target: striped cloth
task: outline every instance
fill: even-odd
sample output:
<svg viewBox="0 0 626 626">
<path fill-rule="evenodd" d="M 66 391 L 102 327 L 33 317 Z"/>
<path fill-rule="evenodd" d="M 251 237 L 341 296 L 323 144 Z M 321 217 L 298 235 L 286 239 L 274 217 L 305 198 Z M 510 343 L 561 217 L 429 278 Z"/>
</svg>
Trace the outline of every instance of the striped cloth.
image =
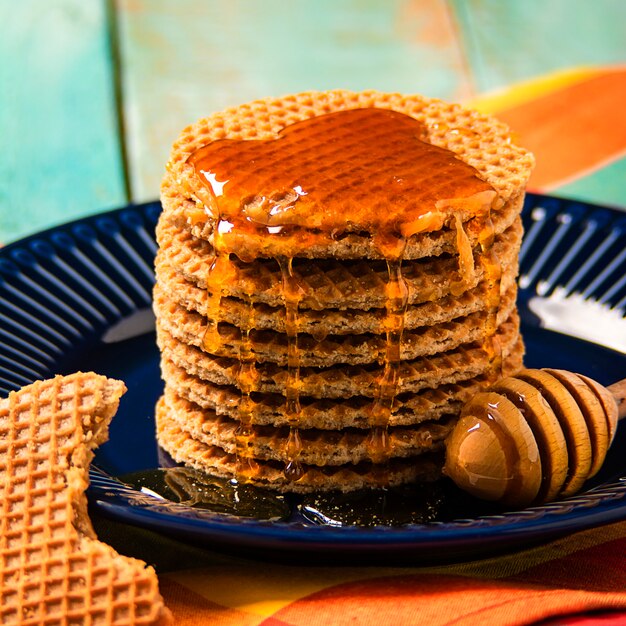
<svg viewBox="0 0 626 626">
<path fill-rule="evenodd" d="M 213 625 L 228 626 L 380 626 L 381 619 L 394 626 L 423 624 L 431 626 L 471 626 L 483 624 L 559 624 L 626 626 L 626 521 L 573 534 L 548 544 L 505 555 L 472 562 L 434 567 L 351 567 L 343 565 L 310 566 L 300 557 L 288 566 L 217 554 L 144 531 L 95 518 L 97 535 L 122 552 L 143 558 L 157 567 L 161 591 L 179 626 Z"/>
<path fill-rule="evenodd" d="M 620 207 L 626 210 L 626 117 L 623 112 L 626 105 L 626 67 L 608 68 L 583 68 L 565 71 L 509 88 L 500 93 L 479 98 L 466 105 L 495 115 L 511 127 L 523 145 L 535 153 L 537 164 L 529 184 L 530 190 Z"/>
</svg>

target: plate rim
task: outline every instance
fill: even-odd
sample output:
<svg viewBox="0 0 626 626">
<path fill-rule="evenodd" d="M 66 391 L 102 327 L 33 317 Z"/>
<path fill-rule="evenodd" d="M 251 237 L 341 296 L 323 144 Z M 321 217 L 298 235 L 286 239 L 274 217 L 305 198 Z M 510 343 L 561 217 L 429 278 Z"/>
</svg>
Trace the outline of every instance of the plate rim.
<svg viewBox="0 0 626 626">
<path fill-rule="evenodd" d="M 378 546 L 388 546 L 392 544 L 429 544 L 440 547 L 479 538 L 500 544 L 523 537 L 554 533 L 559 534 L 619 521 L 626 517 L 626 475 L 567 499 L 539 507 L 532 507 L 499 515 L 480 516 L 468 519 L 469 524 L 461 520 L 414 525 L 369 527 L 316 525 L 299 526 L 291 522 L 265 522 L 261 520 L 244 520 L 211 512 L 200 516 L 175 514 L 162 507 L 157 513 L 158 501 L 152 497 L 148 503 L 140 501 L 136 496 L 149 497 L 109 476 L 95 464 L 90 471 L 91 484 L 87 492 L 88 499 L 101 513 L 132 524 L 168 533 L 172 526 L 192 527 L 197 536 L 205 535 L 199 529 L 210 530 L 211 534 L 227 532 L 240 536 L 245 527 L 245 540 L 270 538 L 282 541 L 287 546 L 324 543 Z M 149 211 L 160 210 L 159 200 L 127 205 L 58 224 L 9 243 L 0 249 L 0 259 L 12 251 L 39 239 L 45 239 L 54 233 L 83 224 L 95 224 L 99 220 L 119 216 L 126 212 L 139 211 L 144 218 Z M 527 192 L 527 198 L 536 204 L 545 201 L 607 211 L 616 217 L 626 217 L 626 213 L 615 208 L 577 200 Z M 599 494 L 592 504 L 587 503 L 577 508 L 581 496 L 586 496 L 595 491 Z M 620 493 L 604 499 L 601 492 L 615 487 Z M 563 508 L 573 508 L 574 512 L 566 511 L 569 517 L 563 518 Z M 105 477 L 107 485 L 101 488 L 97 482 Z M 188 512 L 195 510 L 180 504 Z M 128 491 L 134 493 L 133 498 L 128 497 Z M 528 515 L 532 509 L 534 517 Z"/>
</svg>

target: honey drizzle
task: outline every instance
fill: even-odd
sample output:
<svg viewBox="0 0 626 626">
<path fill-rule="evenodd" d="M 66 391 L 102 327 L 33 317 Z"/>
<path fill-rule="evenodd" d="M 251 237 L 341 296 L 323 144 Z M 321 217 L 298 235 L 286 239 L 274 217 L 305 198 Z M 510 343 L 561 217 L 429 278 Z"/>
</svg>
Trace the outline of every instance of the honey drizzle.
<svg viewBox="0 0 626 626">
<path fill-rule="evenodd" d="M 236 476 L 246 482 L 257 475 L 259 470 L 258 464 L 252 456 L 252 449 L 254 433 L 252 425 L 254 420 L 256 405 L 250 394 L 257 389 L 260 377 L 256 368 L 256 361 L 249 332 L 255 327 L 255 313 L 254 304 L 251 297 L 249 297 L 245 309 L 246 313 L 241 323 L 241 337 L 239 351 L 239 369 L 237 380 L 242 395 L 239 406 L 239 424 L 235 434 L 236 440 Z"/>
<path fill-rule="evenodd" d="M 489 360 L 488 374 L 492 382 L 503 376 L 503 358 L 501 341 L 497 335 L 498 319 L 501 303 L 501 288 L 502 266 L 494 250 L 495 230 L 491 214 L 487 212 L 480 221 L 480 229 L 478 235 L 479 244 L 481 249 L 480 264 L 487 282 L 487 293 L 486 297 L 487 315 L 485 323 L 486 337 L 483 345 Z"/>
<path fill-rule="evenodd" d="M 389 446 L 388 427 L 400 380 L 402 341 L 409 293 L 407 284 L 402 274 L 402 264 L 407 238 L 396 238 L 391 247 L 387 241 L 383 246 L 379 241 L 379 248 L 386 253 L 386 261 L 388 273 L 388 280 L 386 284 L 386 312 L 384 320 L 385 335 L 386 335 L 383 373 L 379 380 L 378 389 L 370 412 L 370 435 L 368 445 L 369 458 L 377 468 L 373 475 L 378 483 L 384 482 L 385 478 L 382 466 L 389 459 Z"/>
<path fill-rule="evenodd" d="M 302 445 L 298 427 L 299 415 L 301 410 L 300 403 L 300 353 L 298 343 L 299 321 L 298 309 L 301 297 L 301 288 L 293 270 L 293 257 L 278 257 L 277 260 L 281 271 L 282 289 L 285 305 L 285 330 L 287 338 L 287 380 L 285 392 L 285 413 L 289 426 L 289 433 L 285 447 L 286 458 L 285 475 L 290 481 L 296 481 L 303 476 L 303 469 L 299 459 L 302 449 Z"/>
<path fill-rule="evenodd" d="M 459 206 L 467 215 L 494 201 L 497 192 L 474 169 L 450 151 L 425 141 L 427 130 L 423 124 L 410 116 L 388 109 L 362 108 L 331 113 L 294 123 L 283 128 L 274 139 L 220 139 L 199 148 L 187 161 L 193 168 L 202 187 L 192 195 L 206 197 L 204 204 L 208 217 L 224 219 L 235 225 L 230 238 L 233 252 L 240 255 L 240 249 L 257 256 L 288 256 L 303 245 L 302 237 L 313 234 L 326 246 L 334 234 L 346 232 L 399 233 L 406 238 L 418 232 L 437 231 Z M 267 238 L 268 232 L 279 236 Z"/>
<path fill-rule="evenodd" d="M 212 354 L 217 354 L 221 346 L 221 339 L 219 333 L 219 324 L 221 317 L 221 302 L 224 286 L 236 279 L 236 269 L 230 258 L 227 244 L 225 240 L 227 229 L 222 228 L 222 221 L 220 220 L 215 230 L 213 243 L 214 255 L 208 269 L 206 282 L 207 304 L 206 316 L 207 320 L 207 326 L 203 335 L 202 344 L 204 350 Z"/>
<path fill-rule="evenodd" d="M 456 241 L 459 260 L 459 266 L 460 280 L 451 284 L 451 293 L 454 295 L 460 295 L 466 291 L 475 278 L 475 266 L 472 246 L 469 238 L 464 228 L 462 218 L 457 211 L 454 215 L 454 219 L 456 230 Z"/>
<path fill-rule="evenodd" d="M 251 454 L 254 433 L 252 425 L 256 406 L 250 394 L 257 389 L 259 379 L 250 334 L 255 325 L 255 312 L 253 300 L 249 296 L 240 328 L 241 334 L 239 346 L 237 383 L 242 395 L 239 406 L 239 424 L 235 433 L 236 465 L 236 476 L 239 481 L 244 482 L 248 481 L 258 474 L 259 469 L 258 464 Z M 228 240 L 231 224 L 225 220 L 218 220 L 213 239 L 214 256 L 208 268 L 206 283 L 207 303 L 206 314 L 207 324 L 202 340 L 203 350 L 211 354 L 219 355 L 222 342 L 219 332 L 219 323 L 221 319 L 221 303 L 225 285 L 236 279 L 236 268 L 230 258 Z M 197 219 L 199 215 L 195 212 L 187 216 L 189 220 Z"/>
</svg>

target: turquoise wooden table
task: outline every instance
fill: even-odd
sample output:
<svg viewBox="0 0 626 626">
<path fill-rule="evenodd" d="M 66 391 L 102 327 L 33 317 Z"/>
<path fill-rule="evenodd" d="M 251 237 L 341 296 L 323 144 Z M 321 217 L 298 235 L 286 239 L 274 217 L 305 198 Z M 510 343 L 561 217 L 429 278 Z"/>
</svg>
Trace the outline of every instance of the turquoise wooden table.
<svg viewBox="0 0 626 626">
<path fill-rule="evenodd" d="M 212 111 L 259 97 L 311 89 L 344 88 L 415 92 L 472 104 L 487 93 L 570 68 L 615 66 L 626 63 L 626 4 L 621 0 L 525 0 L 519 3 L 496 0 L 31 0 L 0 3 L 0 133 L 4 153 L 0 161 L 0 241 L 6 243 L 40 229 L 105 209 L 156 198 L 170 144 L 183 126 Z M 545 187 L 571 196 L 621 206 L 626 204 L 623 185 L 625 138 L 604 161 L 610 171 L 583 177 L 570 186 L 564 181 Z"/>
</svg>

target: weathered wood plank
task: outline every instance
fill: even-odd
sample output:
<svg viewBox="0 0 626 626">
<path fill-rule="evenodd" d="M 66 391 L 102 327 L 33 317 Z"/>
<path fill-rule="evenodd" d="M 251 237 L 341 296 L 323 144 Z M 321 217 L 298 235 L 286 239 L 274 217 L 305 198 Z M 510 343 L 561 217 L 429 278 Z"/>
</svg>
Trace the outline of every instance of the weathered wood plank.
<svg viewBox="0 0 626 626">
<path fill-rule="evenodd" d="M 548 191 L 558 196 L 607 205 L 626 211 L 626 198 L 624 192 L 624 181 L 626 181 L 626 156 L 601 166 L 572 182 L 568 182 Z"/>
<path fill-rule="evenodd" d="M 0 132 L 4 154 L 0 162 L 0 241 L 6 242 L 57 223 L 125 203 L 126 198 L 120 154 L 106 22 L 105 0 L 30 0 L 26 2 L 0 2 Z"/>
<path fill-rule="evenodd" d="M 470 96 L 470 89 L 446 0 L 375 0 L 319 1 L 241 0 L 196 2 L 192 0 L 117 0 L 124 75 L 123 87 L 132 189 L 134 200 L 155 198 L 172 141 L 183 127 L 212 111 L 260 97 L 314 89 L 347 88 L 415 92 L 456 100 Z"/>
<path fill-rule="evenodd" d="M 506 86 L 515 82 L 564 68 L 581 65 L 623 63 L 626 58 L 626 38 L 623 33 L 626 22 L 626 3 L 622 0 L 531 0 L 515 1 L 489 0 L 450 0 L 459 27 L 467 58 L 478 90 L 483 91 Z"/>
</svg>

